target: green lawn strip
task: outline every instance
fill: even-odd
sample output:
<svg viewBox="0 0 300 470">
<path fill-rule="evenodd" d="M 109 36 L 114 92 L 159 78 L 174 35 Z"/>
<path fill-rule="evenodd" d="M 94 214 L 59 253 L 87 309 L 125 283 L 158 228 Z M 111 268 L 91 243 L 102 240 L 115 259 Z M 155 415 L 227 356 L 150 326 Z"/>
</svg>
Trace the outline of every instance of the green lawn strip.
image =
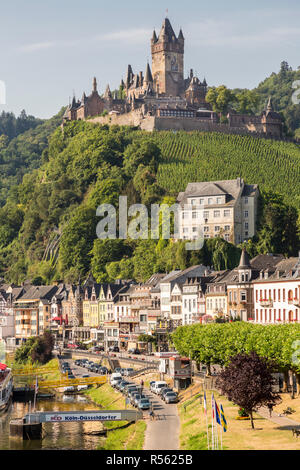
<svg viewBox="0 0 300 470">
<path fill-rule="evenodd" d="M 106 429 L 115 429 L 112 431 L 108 431 L 106 440 L 101 439 L 98 450 L 142 450 L 143 448 L 146 427 L 146 423 L 143 421 L 138 421 L 129 425 L 125 420 L 120 422 L 106 422 L 105 425 Z M 105 384 L 98 388 L 94 387 L 86 392 L 86 395 L 97 404 L 101 406 L 104 409 L 125 409 L 125 398 L 121 393 L 116 391 L 109 384 Z M 135 409 L 131 406 L 127 405 L 128 409 Z"/>
</svg>

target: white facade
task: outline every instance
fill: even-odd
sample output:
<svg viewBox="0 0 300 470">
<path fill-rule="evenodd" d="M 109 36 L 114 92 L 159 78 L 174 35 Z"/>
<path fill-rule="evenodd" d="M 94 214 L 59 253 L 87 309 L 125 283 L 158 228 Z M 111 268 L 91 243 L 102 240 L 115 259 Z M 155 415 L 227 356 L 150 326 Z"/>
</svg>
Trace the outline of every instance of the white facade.
<svg viewBox="0 0 300 470">
<path fill-rule="evenodd" d="M 300 279 L 290 280 L 286 281 L 282 279 L 277 281 L 273 279 L 271 282 L 254 282 L 254 319 L 255 323 L 288 323 L 295 322 L 300 323 Z"/>
<path fill-rule="evenodd" d="M 198 238 L 200 233 L 205 238 L 222 237 L 229 242 L 237 244 L 254 236 L 255 235 L 257 214 L 257 202 L 259 191 L 257 185 L 245 185 L 243 179 L 238 178 L 235 180 L 219 181 L 213 182 L 191 183 L 187 186 L 185 193 L 180 193 L 177 198 L 180 203 L 179 216 L 179 238 L 185 240 L 194 240 Z"/>
<path fill-rule="evenodd" d="M 183 285 L 182 304 L 182 324 L 185 325 L 191 324 L 194 322 L 194 318 L 198 316 L 199 312 L 198 304 L 199 292 L 198 294 L 199 289 L 199 285 L 195 285 L 191 284 L 191 285 Z"/>
<path fill-rule="evenodd" d="M 5 340 L 9 337 L 14 337 L 15 333 L 14 321 L 14 317 L 13 314 L 9 315 L 2 315 L 4 314 L 0 315 L 0 341 L 1 339 Z"/>
</svg>

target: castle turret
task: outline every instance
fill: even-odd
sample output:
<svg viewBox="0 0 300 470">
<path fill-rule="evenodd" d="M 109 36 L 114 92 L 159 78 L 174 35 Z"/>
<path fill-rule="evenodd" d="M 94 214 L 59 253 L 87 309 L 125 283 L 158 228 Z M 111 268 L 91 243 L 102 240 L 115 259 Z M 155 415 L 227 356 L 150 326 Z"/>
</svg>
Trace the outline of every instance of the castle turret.
<svg viewBox="0 0 300 470">
<path fill-rule="evenodd" d="M 153 79 L 149 63 L 147 63 L 146 72 L 145 71 L 144 85 L 148 85 L 149 83 L 153 83 Z"/>
<path fill-rule="evenodd" d="M 178 38 L 177 38 L 170 22 L 168 18 L 165 18 L 158 38 L 155 42 L 153 36 L 151 41 L 152 57 L 152 72 L 155 92 L 162 94 L 169 96 L 179 96 L 183 90 L 184 82 L 184 37 L 181 29 Z"/>
<path fill-rule="evenodd" d="M 110 100 L 112 99 L 112 95 L 111 92 L 110 87 L 111 86 L 107 85 L 106 90 L 104 96 L 105 99 Z"/>
</svg>

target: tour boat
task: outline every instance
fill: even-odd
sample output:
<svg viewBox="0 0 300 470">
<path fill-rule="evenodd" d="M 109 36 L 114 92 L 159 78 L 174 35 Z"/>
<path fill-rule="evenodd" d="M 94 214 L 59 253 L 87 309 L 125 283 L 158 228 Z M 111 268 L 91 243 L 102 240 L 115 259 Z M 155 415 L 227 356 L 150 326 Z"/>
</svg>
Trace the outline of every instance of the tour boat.
<svg viewBox="0 0 300 470">
<path fill-rule="evenodd" d="M 4 364 L 0 364 L 0 413 L 6 411 L 11 401 L 13 390 L 13 385 L 12 372 L 10 368 L 9 368 Z"/>
</svg>

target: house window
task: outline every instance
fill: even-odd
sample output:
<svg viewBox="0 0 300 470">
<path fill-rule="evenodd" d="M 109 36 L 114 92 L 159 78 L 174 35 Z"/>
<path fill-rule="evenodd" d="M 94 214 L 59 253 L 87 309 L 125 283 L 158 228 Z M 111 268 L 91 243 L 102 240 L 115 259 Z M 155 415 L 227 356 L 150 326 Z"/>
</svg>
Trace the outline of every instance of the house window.
<svg viewBox="0 0 300 470">
<path fill-rule="evenodd" d="M 247 218 L 249 217 L 249 215 L 248 211 L 245 211 L 244 213 L 244 217 Z"/>
<path fill-rule="evenodd" d="M 218 210 L 214 211 L 214 216 L 215 218 L 219 218 L 220 216 L 220 212 L 221 211 Z"/>
<path fill-rule="evenodd" d="M 204 226 L 204 232 L 209 232 L 209 227 L 208 226 Z"/>
<path fill-rule="evenodd" d="M 215 232 L 219 232 L 220 230 L 220 226 L 215 226 Z"/>
<path fill-rule="evenodd" d="M 196 212 L 192 212 L 192 218 L 195 219 L 197 218 L 198 213 Z"/>
<path fill-rule="evenodd" d="M 247 221 L 245 224 L 245 230 L 248 230 L 249 229 L 249 225 Z"/>
<path fill-rule="evenodd" d="M 231 213 L 231 211 L 229 210 L 224 210 L 224 217 L 230 217 Z"/>
<path fill-rule="evenodd" d="M 204 211 L 204 219 L 209 219 L 209 211 Z"/>
<path fill-rule="evenodd" d="M 209 205 L 213 204 L 213 199 L 212 198 L 208 198 L 208 203 Z"/>
<path fill-rule="evenodd" d="M 224 228 L 225 231 L 230 231 L 231 228 L 230 225 L 226 225 Z"/>
<path fill-rule="evenodd" d="M 203 205 L 204 203 L 204 199 L 200 199 L 200 205 Z"/>
<path fill-rule="evenodd" d="M 244 200 L 244 204 L 247 205 L 248 205 L 248 197 L 245 197 Z"/>
<path fill-rule="evenodd" d="M 222 203 L 222 199 L 223 198 L 219 197 L 217 199 L 217 204 L 221 204 Z"/>
</svg>

